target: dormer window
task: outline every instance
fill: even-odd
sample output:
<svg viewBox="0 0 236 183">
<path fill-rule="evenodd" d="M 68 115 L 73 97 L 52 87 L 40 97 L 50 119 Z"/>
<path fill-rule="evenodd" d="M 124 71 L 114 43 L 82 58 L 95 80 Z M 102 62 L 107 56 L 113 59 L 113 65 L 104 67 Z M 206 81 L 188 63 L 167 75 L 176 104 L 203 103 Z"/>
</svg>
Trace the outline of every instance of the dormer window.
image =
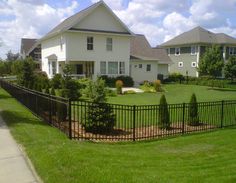
<svg viewBox="0 0 236 183">
<path fill-rule="evenodd" d="M 93 50 L 93 37 L 87 37 L 87 50 Z"/>
<path fill-rule="evenodd" d="M 112 42 L 113 42 L 112 38 L 107 38 L 106 41 L 106 50 L 108 51 L 112 51 Z"/>
<path fill-rule="evenodd" d="M 180 55 L 180 48 L 175 48 L 175 55 L 178 55 L 176 56 Z"/>
</svg>

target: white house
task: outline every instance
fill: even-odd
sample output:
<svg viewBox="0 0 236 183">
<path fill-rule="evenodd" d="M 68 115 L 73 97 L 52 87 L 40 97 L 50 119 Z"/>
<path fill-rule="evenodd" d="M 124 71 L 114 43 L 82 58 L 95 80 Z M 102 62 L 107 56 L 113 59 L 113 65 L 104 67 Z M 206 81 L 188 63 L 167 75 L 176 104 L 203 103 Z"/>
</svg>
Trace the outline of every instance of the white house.
<svg viewBox="0 0 236 183">
<path fill-rule="evenodd" d="M 134 35 L 103 1 L 99 1 L 99 2 L 68 18 L 61 23 L 37 42 L 41 44 L 42 52 L 42 70 L 46 72 L 50 79 L 56 73 L 61 73 L 65 64 L 71 64 L 73 69 L 74 76 L 85 77 L 83 76 L 94 78 L 99 75 L 107 75 L 111 76 L 124 75 L 129 75 L 130 49 L 130 38 Z"/>
<path fill-rule="evenodd" d="M 135 82 L 141 82 L 145 80 L 152 81 L 157 79 L 158 74 L 168 75 L 168 67 L 171 62 L 167 54 L 165 49 L 157 48 L 152 48 L 146 39 L 143 35 L 134 35 L 127 27 L 112 11 L 103 1 L 99 1 L 91 6 L 68 18 L 58 25 L 42 38 L 34 46 L 41 45 L 41 50 L 42 70 L 46 72 L 50 79 L 55 73 L 63 73 L 63 69 L 66 63 L 72 65 L 73 76 L 77 78 L 85 77 L 89 77 L 94 79 L 98 76 L 105 75 L 115 77 L 121 75 L 132 76 Z"/>
<path fill-rule="evenodd" d="M 157 79 L 163 79 L 167 77 L 168 77 L 168 69 L 172 62 L 168 56 L 166 50 L 162 48 L 152 48 L 147 40 L 144 35 L 135 35 L 135 36 L 131 38 L 130 62 L 131 63 L 130 68 L 131 75 L 135 82 L 138 83 L 145 81 L 153 81 Z"/>
</svg>

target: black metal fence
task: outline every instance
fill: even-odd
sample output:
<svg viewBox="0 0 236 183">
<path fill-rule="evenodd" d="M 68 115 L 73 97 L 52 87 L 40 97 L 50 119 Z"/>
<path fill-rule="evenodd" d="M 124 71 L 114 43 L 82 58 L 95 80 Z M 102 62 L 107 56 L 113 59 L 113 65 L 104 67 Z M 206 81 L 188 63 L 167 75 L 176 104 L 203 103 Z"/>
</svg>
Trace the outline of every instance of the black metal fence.
<svg viewBox="0 0 236 183">
<path fill-rule="evenodd" d="M 9 93 L 38 116 L 51 125 L 56 127 L 68 135 L 69 138 L 76 139 L 111 141 L 132 141 L 146 139 L 151 139 L 190 133 L 194 132 L 211 130 L 213 129 L 236 125 L 236 101 L 201 102 L 197 104 L 197 124 L 192 124 L 191 108 L 191 104 L 184 103 L 182 104 L 168 104 L 168 114 L 170 125 L 168 129 L 160 128 L 160 105 L 132 105 L 102 104 L 97 104 L 86 101 L 71 101 L 67 99 L 53 96 L 27 89 L 2 80 L 0 80 L 1 86 Z"/>
</svg>

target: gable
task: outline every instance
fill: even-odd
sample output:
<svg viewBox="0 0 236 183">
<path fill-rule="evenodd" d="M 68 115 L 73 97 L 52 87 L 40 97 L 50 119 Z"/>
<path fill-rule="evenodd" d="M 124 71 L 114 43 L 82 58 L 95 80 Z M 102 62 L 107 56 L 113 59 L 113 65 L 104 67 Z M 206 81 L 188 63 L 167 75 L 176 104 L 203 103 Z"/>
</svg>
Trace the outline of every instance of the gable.
<svg viewBox="0 0 236 183">
<path fill-rule="evenodd" d="M 91 13 L 78 23 L 77 25 L 73 26 L 73 28 L 77 29 L 94 30 L 105 31 L 120 32 L 125 33 L 129 33 L 128 31 L 112 13 L 104 6 L 101 5 L 98 7 Z"/>
</svg>

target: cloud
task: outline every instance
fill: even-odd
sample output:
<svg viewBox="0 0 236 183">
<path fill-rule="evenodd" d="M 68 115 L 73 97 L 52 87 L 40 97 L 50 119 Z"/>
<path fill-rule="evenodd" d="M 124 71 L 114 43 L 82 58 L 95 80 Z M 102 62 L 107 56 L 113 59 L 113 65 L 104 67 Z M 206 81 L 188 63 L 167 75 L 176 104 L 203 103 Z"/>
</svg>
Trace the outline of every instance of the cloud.
<svg viewBox="0 0 236 183">
<path fill-rule="evenodd" d="M 46 3 L 42 0 L 41 1 L 31 0 L 7 0 L 9 1 L 4 1 L 0 3 L 0 13 L 4 12 L 4 14 L 7 18 L 4 20 L 0 20 L 0 38 L 3 40 L 4 44 L 1 48 L 0 53 L 0 57 L 3 57 L 7 51 L 11 49 L 14 52 L 18 52 L 20 47 L 20 42 L 21 38 L 40 38 L 63 20 L 69 16 L 75 13 L 75 11 L 78 6 L 78 1 L 72 1 L 69 6 L 61 8 L 53 7 Z"/>
<path fill-rule="evenodd" d="M 121 10 L 123 7 L 123 0 L 104 0 L 105 2 L 111 9 L 116 10 Z M 96 3 L 97 2 L 101 0 L 91 0 L 92 3 Z"/>
</svg>

